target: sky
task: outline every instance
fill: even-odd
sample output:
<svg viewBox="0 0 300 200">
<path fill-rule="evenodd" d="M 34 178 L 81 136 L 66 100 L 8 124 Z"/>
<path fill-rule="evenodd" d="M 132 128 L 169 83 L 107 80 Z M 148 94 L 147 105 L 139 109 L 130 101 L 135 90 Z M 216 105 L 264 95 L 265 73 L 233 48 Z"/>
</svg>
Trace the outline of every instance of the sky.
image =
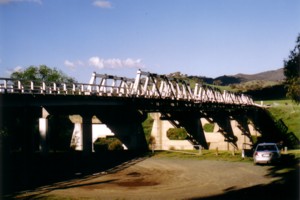
<svg viewBox="0 0 300 200">
<path fill-rule="evenodd" d="M 87 83 L 93 72 L 134 78 L 138 69 L 160 74 L 167 74 L 179 71 L 184 74 L 211 77 L 215 78 L 224 75 L 233 75 L 238 73 L 253 74 L 283 67 L 283 61 L 288 58 L 290 52 L 295 46 L 297 37 L 300 32 L 300 0 L 0 0 L 0 77 L 9 77 L 12 72 L 23 70 L 32 65 L 45 65 L 49 67 L 58 69 L 80 82 Z"/>
</svg>

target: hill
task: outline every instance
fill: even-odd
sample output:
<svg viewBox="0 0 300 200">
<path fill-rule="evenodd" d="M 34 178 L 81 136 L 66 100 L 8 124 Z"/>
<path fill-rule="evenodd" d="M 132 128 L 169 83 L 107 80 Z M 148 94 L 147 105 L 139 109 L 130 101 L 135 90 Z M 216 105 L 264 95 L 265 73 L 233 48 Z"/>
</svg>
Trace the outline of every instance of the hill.
<svg viewBox="0 0 300 200">
<path fill-rule="evenodd" d="M 280 68 L 280 69 L 263 72 L 255 74 L 250 75 L 246 74 L 239 74 L 232 76 L 243 81 L 259 80 L 272 81 L 280 81 L 280 82 L 284 80 L 285 76 L 284 75 L 283 68 Z"/>
<path fill-rule="evenodd" d="M 215 78 L 211 78 L 202 76 L 191 76 L 185 75 L 179 72 L 175 72 L 166 76 L 170 77 L 182 79 L 188 81 L 191 85 L 192 89 L 196 83 L 203 83 L 215 86 L 222 90 L 225 90 L 237 92 L 243 92 L 252 96 L 254 100 L 284 99 L 286 98 L 286 89 L 284 86 L 283 82 L 285 78 L 283 68 L 279 68 L 281 69 L 267 71 L 255 74 L 244 74 L 240 73 L 235 75 L 226 75 Z"/>
<path fill-rule="evenodd" d="M 219 85 L 226 86 L 234 84 L 245 84 L 250 85 L 260 83 L 258 84 L 267 85 L 272 85 L 282 83 L 282 82 L 285 78 L 283 70 L 283 68 L 279 68 L 281 69 L 267 71 L 255 74 L 244 74 L 240 73 L 235 75 L 225 75 L 214 78 L 202 76 L 191 76 L 185 75 L 179 72 L 170 73 L 170 74 L 166 76 L 170 77 L 179 78 L 188 80 L 192 80 L 196 82 L 203 82 L 207 84 L 213 84 L 218 83 Z"/>
<path fill-rule="evenodd" d="M 214 80 L 220 80 L 223 86 L 224 85 L 244 83 L 252 81 L 258 81 L 271 82 L 275 82 L 279 83 L 283 81 L 285 78 L 283 70 L 283 68 L 280 68 L 280 69 L 268 71 L 263 72 L 255 74 L 244 74 L 240 73 L 235 75 L 226 75 L 215 78 Z"/>
</svg>

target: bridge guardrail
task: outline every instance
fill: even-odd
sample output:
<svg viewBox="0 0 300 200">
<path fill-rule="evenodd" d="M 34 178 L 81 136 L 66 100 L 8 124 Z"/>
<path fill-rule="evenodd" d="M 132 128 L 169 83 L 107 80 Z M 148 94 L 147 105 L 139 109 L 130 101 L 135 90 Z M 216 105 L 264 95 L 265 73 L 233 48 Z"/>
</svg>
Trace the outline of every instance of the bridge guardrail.
<svg viewBox="0 0 300 200">
<path fill-rule="evenodd" d="M 94 72 L 89 83 L 50 83 L 38 81 L 18 80 L 6 78 L 0 78 L 0 93 L 38 94 L 61 95 L 91 95 L 102 96 L 125 97 L 145 98 L 166 99 L 171 99 L 181 101 L 192 101 L 196 103 L 201 103 L 206 102 L 232 104 L 250 105 L 254 105 L 252 98 L 243 94 L 239 94 L 227 91 L 222 92 L 218 89 L 213 88 L 209 86 L 197 83 L 193 89 L 190 86 L 190 84 L 183 80 L 168 77 L 164 75 L 159 75 L 148 72 L 138 71 L 135 79 L 128 78 L 109 75 L 98 74 Z"/>
</svg>

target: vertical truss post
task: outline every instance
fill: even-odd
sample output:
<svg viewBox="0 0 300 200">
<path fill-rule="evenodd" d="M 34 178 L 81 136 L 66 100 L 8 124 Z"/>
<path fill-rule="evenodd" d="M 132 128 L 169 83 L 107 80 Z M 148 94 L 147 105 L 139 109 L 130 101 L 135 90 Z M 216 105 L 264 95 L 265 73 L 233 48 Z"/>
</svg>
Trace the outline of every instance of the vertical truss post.
<svg viewBox="0 0 300 200">
<path fill-rule="evenodd" d="M 134 83 L 133 87 L 131 91 L 131 95 L 137 95 L 138 89 L 140 82 L 141 75 L 141 71 L 140 68 L 137 72 L 137 73 Z"/>
</svg>

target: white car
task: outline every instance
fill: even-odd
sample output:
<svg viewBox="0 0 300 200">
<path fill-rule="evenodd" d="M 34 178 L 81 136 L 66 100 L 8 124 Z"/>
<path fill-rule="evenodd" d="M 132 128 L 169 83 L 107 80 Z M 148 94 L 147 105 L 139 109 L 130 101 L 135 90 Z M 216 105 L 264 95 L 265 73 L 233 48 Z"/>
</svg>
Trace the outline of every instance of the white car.
<svg viewBox="0 0 300 200">
<path fill-rule="evenodd" d="M 275 144 L 277 143 L 261 143 L 257 145 L 253 154 L 253 156 L 254 164 L 263 163 L 267 164 L 268 163 L 274 163 L 279 161 L 281 156 L 280 150 L 279 150 L 277 145 Z"/>
</svg>

